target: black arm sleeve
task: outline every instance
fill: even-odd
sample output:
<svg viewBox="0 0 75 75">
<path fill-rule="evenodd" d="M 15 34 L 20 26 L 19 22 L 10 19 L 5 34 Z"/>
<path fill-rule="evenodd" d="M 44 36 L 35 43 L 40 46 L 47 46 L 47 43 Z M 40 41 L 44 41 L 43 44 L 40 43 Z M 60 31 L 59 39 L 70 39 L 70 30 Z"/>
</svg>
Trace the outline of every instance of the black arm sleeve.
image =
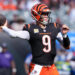
<svg viewBox="0 0 75 75">
<path fill-rule="evenodd" d="M 70 43 L 70 41 L 68 35 L 65 39 L 63 36 L 63 44 L 64 48 L 69 49 Z"/>
</svg>

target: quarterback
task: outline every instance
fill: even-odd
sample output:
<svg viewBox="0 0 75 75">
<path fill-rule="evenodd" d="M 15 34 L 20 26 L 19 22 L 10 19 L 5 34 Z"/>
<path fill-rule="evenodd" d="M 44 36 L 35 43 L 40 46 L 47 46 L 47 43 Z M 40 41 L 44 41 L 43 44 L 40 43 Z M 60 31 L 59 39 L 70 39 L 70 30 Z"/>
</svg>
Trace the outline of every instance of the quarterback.
<svg viewBox="0 0 75 75">
<path fill-rule="evenodd" d="M 67 25 L 63 24 L 61 28 L 60 24 L 55 23 L 51 23 L 49 22 L 50 18 L 50 15 L 51 11 L 48 7 L 47 5 L 43 4 L 39 3 L 41 4 L 37 4 L 32 7 L 31 12 L 32 18 L 37 22 L 34 24 L 25 24 L 25 25 L 22 31 L 15 31 L 11 29 L 10 30 L 7 26 L 7 19 L 4 25 L 2 26 L 1 26 L 3 30 L 9 34 L 10 36 L 14 37 L 18 37 L 20 38 L 29 40 L 30 44 L 31 44 L 32 52 L 32 61 L 30 65 L 29 71 L 29 75 L 59 75 L 59 74 L 54 64 L 54 59 L 56 55 L 56 47 L 55 40 L 58 40 L 62 46 L 66 49 L 69 49 L 70 47 L 70 41 L 68 36 L 67 33 L 69 31 L 69 27 Z"/>
</svg>

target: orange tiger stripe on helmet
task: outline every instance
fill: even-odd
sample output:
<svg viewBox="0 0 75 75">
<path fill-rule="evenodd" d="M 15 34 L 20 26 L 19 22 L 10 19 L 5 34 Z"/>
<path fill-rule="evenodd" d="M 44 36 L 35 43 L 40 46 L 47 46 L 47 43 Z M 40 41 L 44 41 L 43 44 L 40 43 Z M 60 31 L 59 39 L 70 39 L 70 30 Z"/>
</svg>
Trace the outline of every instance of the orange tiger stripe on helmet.
<svg viewBox="0 0 75 75">
<path fill-rule="evenodd" d="M 32 9 L 36 11 L 38 11 L 36 9 L 38 5 L 37 5 Z"/>
<path fill-rule="evenodd" d="M 33 6 L 33 10 L 38 11 L 36 12 L 42 11 L 39 9 L 42 9 L 46 7 L 48 7 L 44 4 L 37 4 Z"/>
<path fill-rule="evenodd" d="M 42 10 L 48 6 L 43 6 L 40 10 L 40 11 L 44 11 Z"/>
<path fill-rule="evenodd" d="M 38 8 L 42 5 L 40 4 L 39 3 L 36 10 L 38 11 Z"/>
<path fill-rule="evenodd" d="M 38 11 L 40 11 L 41 7 L 45 6 L 45 4 L 39 4 L 39 6 L 37 8 Z"/>
<path fill-rule="evenodd" d="M 40 4 L 37 4 L 33 6 L 31 10 L 33 19 L 35 19 L 36 18 L 36 20 L 39 20 L 40 18 L 39 14 L 38 16 L 37 6 Z M 35 17 L 35 18 L 34 18 L 34 17 Z"/>
<path fill-rule="evenodd" d="M 32 7 L 31 12 L 33 13 L 34 16 L 36 13 L 35 12 L 37 12 L 36 7 L 38 6 L 38 4 L 35 5 Z M 34 12 L 34 11 L 36 11 Z M 33 17 L 33 16 L 32 16 Z"/>
<path fill-rule="evenodd" d="M 40 5 L 38 4 L 37 4 L 33 6 L 33 11 L 34 9 L 37 13 L 37 7 Z"/>
<path fill-rule="evenodd" d="M 42 17 L 41 14 L 41 13 L 45 11 L 46 12 L 48 12 L 50 10 L 47 5 L 43 4 L 39 3 L 41 4 L 37 4 L 32 7 L 31 11 L 31 15 L 34 20 L 39 21 L 40 21 L 41 17 Z"/>
</svg>

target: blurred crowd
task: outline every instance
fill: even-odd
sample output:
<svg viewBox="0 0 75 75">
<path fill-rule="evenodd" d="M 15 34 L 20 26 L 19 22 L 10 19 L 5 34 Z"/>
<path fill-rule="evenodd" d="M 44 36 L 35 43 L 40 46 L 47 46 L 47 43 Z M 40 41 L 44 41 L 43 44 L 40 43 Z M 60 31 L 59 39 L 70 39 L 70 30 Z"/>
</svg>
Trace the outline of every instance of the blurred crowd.
<svg viewBox="0 0 75 75">
<path fill-rule="evenodd" d="M 8 20 L 9 24 L 8 22 L 9 25 L 8 26 L 13 29 L 16 30 L 22 30 L 23 27 L 25 23 L 30 23 L 34 22 L 34 21 L 31 16 L 30 11 L 31 8 L 34 4 L 41 3 L 39 2 L 47 4 L 50 9 L 51 9 L 51 13 L 50 18 L 51 16 L 51 22 L 56 22 L 62 24 L 66 24 L 70 27 L 70 31 L 75 31 L 75 24 L 74 26 L 75 22 L 75 0 L 0 0 L 0 13 L 4 14 Z M 55 60 L 55 64 L 56 64 L 58 71 L 59 69 L 60 75 L 75 75 L 75 52 L 67 52 L 63 49 L 57 51 L 57 55 Z M 30 63 L 31 58 L 31 56 L 29 57 L 30 59 L 26 60 L 26 58 L 29 58 L 27 57 L 24 59 L 27 61 L 23 61 L 25 62 L 25 66 L 24 64 L 26 70 L 24 71 L 28 71 L 27 68 L 28 68 L 26 64 L 29 60 Z"/>
<path fill-rule="evenodd" d="M 30 10 L 33 5 L 37 3 L 41 3 L 39 2 L 47 4 L 48 6 L 51 10 L 51 15 L 50 15 L 52 19 L 52 22 L 55 22 L 56 20 L 57 23 L 66 24 L 69 26 L 72 31 L 73 31 L 75 27 L 74 22 L 75 24 L 75 0 L 0 0 L 0 13 L 4 14 L 7 18 L 9 20 L 9 24 L 13 27 L 12 28 L 16 29 L 15 28 L 19 29 L 20 27 L 17 26 L 21 26 L 22 29 L 22 26 L 17 24 L 17 22 L 18 24 L 20 20 L 20 23 L 29 23 L 34 22 L 31 17 Z M 29 19 L 31 20 L 28 20 Z"/>
</svg>

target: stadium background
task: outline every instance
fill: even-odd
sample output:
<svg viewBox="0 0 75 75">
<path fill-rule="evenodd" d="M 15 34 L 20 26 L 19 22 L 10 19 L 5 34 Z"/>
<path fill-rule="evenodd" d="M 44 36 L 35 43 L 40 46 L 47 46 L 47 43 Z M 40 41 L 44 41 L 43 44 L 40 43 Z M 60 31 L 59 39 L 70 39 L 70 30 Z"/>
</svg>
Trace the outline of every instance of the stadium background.
<svg viewBox="0 0 75 75">
<path fill-rule="evenodd" d="M 63 51 L 64 53 L 64 48 L 62 46 L 61 47 L 57 41 L 57 57 L 55 61 L 56 65 L 60 65 L 59 64 L 59 62 L 57 64 L 57 59 L 59 59 L 59 57 L 58 57 L 60 53 L 61 50 L 61 53 L 63 53 L 63 57 L 64 55 L 63 60 L 64 59 L 63 61 L 62 58 L 61 59 L 60 57 L 61 62 L 68 62 L 68 63 L 70 67 L 69 66 L 69 70 L 67 70 L 68 68 L 65 64 L 64 68 L 65 67 L 64 69 L 61 69 L 57 66 L 57 67 L 61 74 L 59 75 L 70 75 L 70 70 L 71 70 L 70 66 L 71 67 L 75 65 L 70 63 L 72 61 L 75 63 L 75 60 L 73 61 L 72 58 L 73 57 L 75 56 L 75 38 L 74 40 L 75 36 L 75 24 L 74 26 L 75 22 L 75 0 L 0 0 L 0 13 L 4 14 L 8 20 L 8 26 L 12 29 L 17 30 L 21 30 L 23 28 L 24 24 L 24 23 L 28 23 L 26 24 L 34 22 L 34 19 L 33 21 L 30 14 L 30 10 L 31 8 L 34 4 L 42 2 L 43 3 L 47 4 L 51 10 L 51 12 L 52 12 L 50 16 L 51 16 L 52 19 L 51 22 L 56 22 L 62 24 L 67 24 L 70 28 L 70 32 L 68 34 L 70 38 L 71 42 L 71 46 L 70 50 L 67 51 L 67 55 L 66 56 L 68 58 L 64 58 L 65 56 L 64 54 Z M 0 46 L 4 41 L 7 44 L 9 52 L 10 51 L 14 57 L 15 63 L 16 63 L 17 73 L 16 75 L 27 75 L 25 74 L 24 65 L 24 60 L 26 56 L 30 51 L 31 53 L 31 49 L 29 44 L 28 41 L 18 38 L 14 38 L 14 39 L 5 33 L 4 32 L 0 32 Z M 62 71 L 63 72 L 65 72 L 65 74 L 62 74 Z M 69 57 L 70 55 L 71 57 Z M 62 63 L 61 65 L 63 65 Z"/>
</svg>

